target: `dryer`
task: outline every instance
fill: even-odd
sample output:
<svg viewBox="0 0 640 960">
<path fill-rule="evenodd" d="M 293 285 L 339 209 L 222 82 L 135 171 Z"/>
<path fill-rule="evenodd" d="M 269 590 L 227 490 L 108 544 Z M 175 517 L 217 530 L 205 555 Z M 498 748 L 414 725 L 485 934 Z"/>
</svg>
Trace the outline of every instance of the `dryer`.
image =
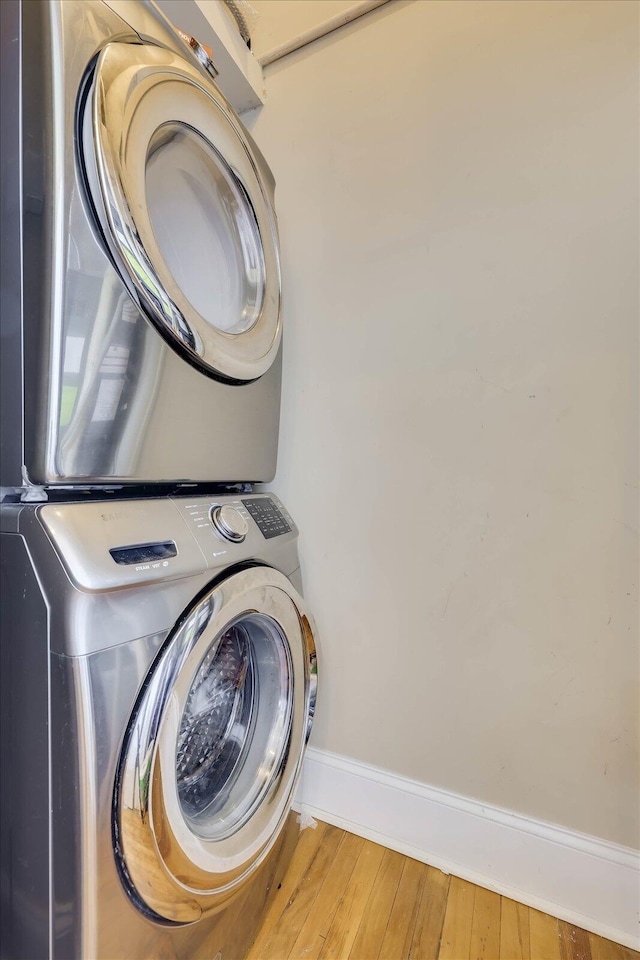
<svg viewBox="0 0 640 960">
<path fill-rule="evenodd" d="M 2 3 L 2 370 L 2 486 L 101 486 L 271 480 L 276 470 L 281 374 L 280 274 L 273 176 L 255 143 L 214 82 L 215 67 L 198 43 L 187 44 L 150 0 L 7 1 Z"/>
<path fill-rule="evenodd" d="M 317 676 L 313 622 L 301 594 L 296 527 L 274 494 L 236 496 L 5 505 L 2 512 L 2 603 L 0 785 L 2 794 L 0 954 L 13 957 L 162 958 L 241 957 L 256 934 L 271 892 L 282 877 L 300 829 L 290 806 L 314 712 Z"/>
</svg>

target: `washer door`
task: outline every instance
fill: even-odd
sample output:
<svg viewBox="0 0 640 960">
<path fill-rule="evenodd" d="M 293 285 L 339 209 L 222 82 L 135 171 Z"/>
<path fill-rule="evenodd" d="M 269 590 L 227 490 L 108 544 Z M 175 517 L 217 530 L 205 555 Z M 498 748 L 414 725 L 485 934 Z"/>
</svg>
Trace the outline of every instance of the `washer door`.
<svg viewBox="0 0 640 960">
<path fill-rule="evenodd" d="M 280 276 L 275 215 L 258 170 L 258 163 L 234 113 L 214 85 L 197 68 L 170 50 L 146 44 L 111 42 L 102 51 L 96 63 L 92 90 L 83 109 L 80 141 L 88 194 L 110 253 L 132 295 L 164 336 L 185 358 L 206 373 L 235 382 L 255 380 L 271 366 L 280 342 Z"/>
<path fill-rule="evenodd" d="M 289 810 L 313 716 L 317 676 L 313 630 L 303 602 L 287 578 L 269 567 L 253 567 L 236 573 L 215 586 L 184 615 L 163 646 L 142 689 L 125 738 L 114 794 L 114 851 L 124 885 L 137 906 L 150 918 L 180 923 L 193 922 L 205 913 L 217 910 L 243 887 L 274 844 Z"/>
</svg>

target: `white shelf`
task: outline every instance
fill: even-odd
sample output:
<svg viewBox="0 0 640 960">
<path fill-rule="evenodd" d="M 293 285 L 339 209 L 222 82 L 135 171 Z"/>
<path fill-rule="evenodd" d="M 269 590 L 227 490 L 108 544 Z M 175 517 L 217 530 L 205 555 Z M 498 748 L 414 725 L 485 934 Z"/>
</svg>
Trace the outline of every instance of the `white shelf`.
<svg viewBox="0 0 640 960">
<path fill-rule="evenodd" d="M 193 36 L 212 49 L 214 63 L 219 73 L 216 82 L 235 110 L 240 113 L 262 105 L 265 97 L 262 67 L 251 53 L 223 7 L 221 0 L 156 0 L 157 5 L 176 27 Z"/>
</svg>

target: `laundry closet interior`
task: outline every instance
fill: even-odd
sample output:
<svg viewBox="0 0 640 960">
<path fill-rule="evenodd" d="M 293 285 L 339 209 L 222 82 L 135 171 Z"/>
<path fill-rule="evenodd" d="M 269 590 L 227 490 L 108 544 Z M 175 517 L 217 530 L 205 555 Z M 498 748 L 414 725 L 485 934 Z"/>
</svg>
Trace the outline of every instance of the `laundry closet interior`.
<svg viewBox="0 0 640 960">
<path fill-rule="evenodd" d="M 318 957 L 338 960 L 629 960 L 640 956 L 640 642 L 638 617 L 640 413 L 640 3 L 624 0 L 2 0 L 0 40 L 1 305 L 0 322 L 0 960 L 277 960 Z"/>
</svg>

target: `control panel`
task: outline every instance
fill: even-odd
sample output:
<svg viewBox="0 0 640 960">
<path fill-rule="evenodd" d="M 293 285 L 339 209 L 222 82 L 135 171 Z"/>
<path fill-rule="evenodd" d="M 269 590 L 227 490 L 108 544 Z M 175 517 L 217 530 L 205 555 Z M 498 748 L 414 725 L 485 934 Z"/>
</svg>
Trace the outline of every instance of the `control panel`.
<svg viewBox="0 0 640 960">
<path fill-rule="evenodd" d="M 243 499 L 242 502 L 257 525 L 266 540 L 290 532 L 292 528 L 290 524 L 273 500 L 268 497 L 258 497 L 260 498 Z"/>
<path fill-rule="evenodd" d="M 243 497 L 224 494 L 218 497 L 207 496 L 83 503 L 46 504 L 39 511 L 39 516 L 74 582 L 84 590 L 99 591 L 163 579 L 186 577 L 251 559 L 269 559 L 271 546 L 288 549 L 295 564 L 295 538 L 297 531 L 292 519 L 274 494 L 256 494 Z M 283 537 L 282 545 L 275 542 L 277 537 Z M 278 551 L 279 563 L 285 554 Z"/>
<path fill-rule="evenodd" d="M 204 572 L 207 565 L 200 546 L 169 499 L 155 498 L 144 500 L 47 504 L 40 508 L 38 515 L 72 580 L 83 590 L 102 591 L 156 580 L 186 577 Z"/>
</svg>

